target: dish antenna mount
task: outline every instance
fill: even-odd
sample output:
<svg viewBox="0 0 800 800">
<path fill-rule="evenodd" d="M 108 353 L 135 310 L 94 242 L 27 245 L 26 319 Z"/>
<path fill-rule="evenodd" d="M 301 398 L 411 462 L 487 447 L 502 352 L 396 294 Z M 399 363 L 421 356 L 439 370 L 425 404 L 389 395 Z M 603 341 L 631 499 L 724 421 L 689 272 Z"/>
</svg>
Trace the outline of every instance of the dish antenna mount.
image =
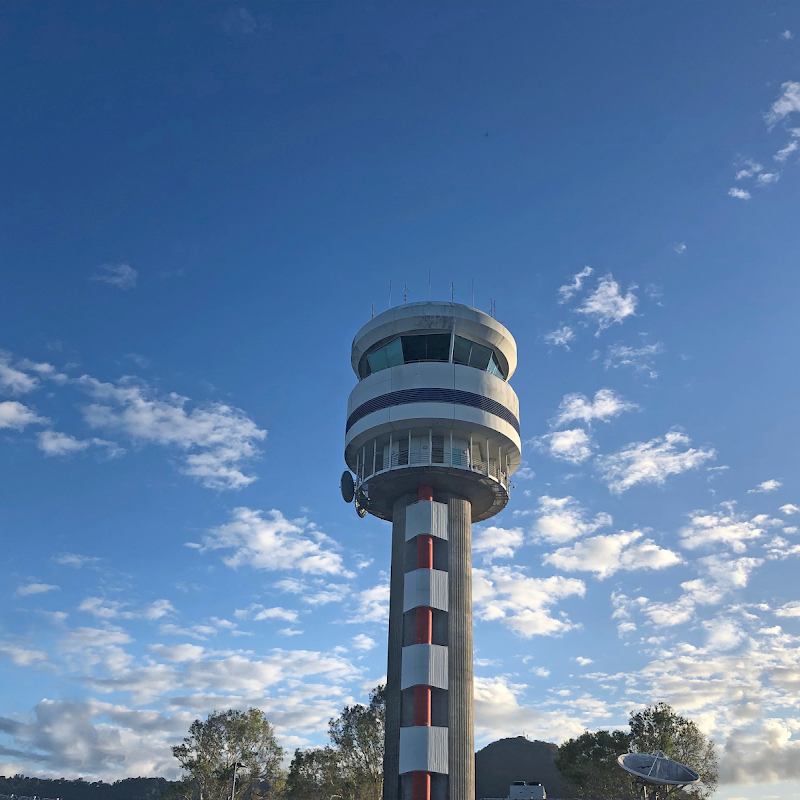
<svg viewBox="0 0 800 800">
<path fill-rule="evenodd" d="M 696 771 L 676 761 L 666 757 L 662 751 L 656 750 L 653 754 L 637 753 L 629 753 L 618 756 L 617 764 L 635 777 L 640 796 L 644 799 L 661 800 L 672 796 L 675 791 L 700 782 L 700 776 Z"/>
</svg>

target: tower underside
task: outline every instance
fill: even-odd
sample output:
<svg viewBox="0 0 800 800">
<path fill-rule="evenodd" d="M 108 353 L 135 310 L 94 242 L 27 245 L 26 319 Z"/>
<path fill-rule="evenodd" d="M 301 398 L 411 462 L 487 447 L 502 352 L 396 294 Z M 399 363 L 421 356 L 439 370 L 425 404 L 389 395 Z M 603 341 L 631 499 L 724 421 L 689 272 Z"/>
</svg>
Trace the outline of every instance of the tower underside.
<svg viewBox="0 0 800 800">
<path fill-rule="evenodd" d="M 471 559 L 471 505 L 469 500 L 451 493 L 436 493 L 425 487 L 418 493 L 403 494 L 393 505 L 385 754 L 383 800 L 474 800 L 473 665 Z"/>
</svg>

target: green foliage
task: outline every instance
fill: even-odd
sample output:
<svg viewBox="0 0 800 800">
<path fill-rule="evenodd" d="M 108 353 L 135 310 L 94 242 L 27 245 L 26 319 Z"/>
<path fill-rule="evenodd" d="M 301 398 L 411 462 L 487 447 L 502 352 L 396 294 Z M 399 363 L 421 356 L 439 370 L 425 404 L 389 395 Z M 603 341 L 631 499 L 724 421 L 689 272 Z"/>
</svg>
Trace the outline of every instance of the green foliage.
<svg viewBox="0 0 800 800">
<path fill-rule="evenodd" d="M 381 686 L 371 692 L 369 705 L 346 706 L 339 717 L 329 720 L 330 745 L 322 749 L 296 750 L 290 768 L 285 791 L 290 800 L 327 800 L 334 795 L 346 800 L 380 800 L 382 791 L 386 688 Z"/>
<path fill-rule="evenodd" d="M 562 744 L 555 763 L 560 772 L 575 786 L 578 797 L 601 797 L 610 800 L 626 800 L 638 796 L 637 783 L 617 765 L 617 757 L 627 752 L 652 753 L 659 749 L 668 757 L 696 770 L 702 779 L 700 783 L 687 789 L 671 792 L 669 796 L 678 800 L 705 800 L 713 794 L 717 785 L 718 764 L 714 743 L 701 732 L 695 723 L 677 714 L 668 704 L 661 702 L 629 715 L 630 733 L 602 730 L 595 733 L 587 732 Z"/>
<path fill-rule="evenodd" d="M 159 800 L 174 783 L 162 778 L 128 778 L 110 783 L 106 783 L 102 781 L 90 782 L 82 779 L 70 780 L 64 778 L 52 779 L 29 777 L 18 774 L 11 777 L 0 776 L 0 794 L 50 798 L 61 798 L 61 800 Z"/>
<path fill-rule="evenodd" d="M 626 800 L 635 796 L 631 781 L 623 770 L 617 765 L 617 757 L 629 751 L 630 736 L 622 731 L 601 730 L 594 733 L 586 732 L 577 738 L 569 739 L 560 746 L 555 763 L 562 775 L 574 785 L 578 797 L 598 798 L 607 798 L 615 800 Z"/>
<path fill-rule="evenodd" d="M 173 754 L 187 773 L 203 800 L 225 800 L 230 797 L 234 766 L 237 762 L 241 765 L 236 772 L 236 798 L 264 798 L 276 793 L 282 783 L 283 777 L 280 767 L 284 751 L 277 743 L 272 726 L 260 710 L 251 708 L 244 712 L 232 709 L 223 712 L 215 711 L 205 721 L 195 720 L 182 744 L 172 748 Z"/>
<path fill-rule="evenodd" d="M 629 722 L 631 729 L 631 751 L 653 753 L 656 749 L 663 751 L 665 755 L 696 770 L 701 778 L 701 783 L 687 790 L 675 793 L 676 798 L 698 798 L 702 800 L 711 796 L 716 789 L 718 778 L 718 763 L 714 742 L 704 735 L 695 723 L 677 714 L 668 704 L 661 702 L 636 713 L 631 713 Z"/>
</svg>

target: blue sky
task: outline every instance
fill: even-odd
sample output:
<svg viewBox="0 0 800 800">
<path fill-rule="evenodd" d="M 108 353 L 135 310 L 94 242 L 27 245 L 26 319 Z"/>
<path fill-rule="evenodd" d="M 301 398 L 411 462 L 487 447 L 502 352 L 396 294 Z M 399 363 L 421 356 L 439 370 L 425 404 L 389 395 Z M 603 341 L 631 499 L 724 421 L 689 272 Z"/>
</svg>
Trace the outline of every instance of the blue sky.
<svg viewBox="0 0 800 800">
<path fill-rule="evenodd" d="M 434 298 L 455 299 L 497 312 L 516 338 L 525 466 L 508 509 L 475 533 L 476 732 L 479 743 L 520 733 L 557 742 L 584 729 L 624 725 L 630 710 L 663 699 L 697 721 L 720 745 L 723 798 L 796 797 L 800 791 L 800 643 L 798 442 L 800 13 L 794 3 L 329 3 L 29 4 L 7 9 L 0 27 L 3 92 L 0 333 L 0 526 L 5 564 L 0 628 L 0 772 L 98 777 L 176 773 L 168 750 L 194 718 L 218 707 L 256 704 L 269 713 L 286 748 L 322 743 L 327 719 L 349 700 L 362 700 L 384 673 L 389 527 L 376 519 L 359 520 L 339 495 L 351 338 L 371 313 L 404 301 L 426 300 L 430 270 Z"/>
</svg>

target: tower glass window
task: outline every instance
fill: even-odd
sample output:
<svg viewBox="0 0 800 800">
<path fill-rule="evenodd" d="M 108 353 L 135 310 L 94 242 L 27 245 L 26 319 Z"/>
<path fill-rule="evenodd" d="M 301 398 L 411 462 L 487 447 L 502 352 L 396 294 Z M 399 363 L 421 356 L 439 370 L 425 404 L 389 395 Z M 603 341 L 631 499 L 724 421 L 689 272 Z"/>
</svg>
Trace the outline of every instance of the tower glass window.
<svg viewBox="0 0 800 800">
<path fill-rule="evenodd" d="M 396 338 L 367 355 L 361 366 L 362 379 L 373 373 L 403 364 L 423 362 L 449 362 L 451 335 L 446 333 L 420 334 L 403 335 Z M 505 381 L 494 351 L 489 347 L 455 335 L 453 349 L 453 363 L 465 365 L 488 372 Z"/>
</svg>

